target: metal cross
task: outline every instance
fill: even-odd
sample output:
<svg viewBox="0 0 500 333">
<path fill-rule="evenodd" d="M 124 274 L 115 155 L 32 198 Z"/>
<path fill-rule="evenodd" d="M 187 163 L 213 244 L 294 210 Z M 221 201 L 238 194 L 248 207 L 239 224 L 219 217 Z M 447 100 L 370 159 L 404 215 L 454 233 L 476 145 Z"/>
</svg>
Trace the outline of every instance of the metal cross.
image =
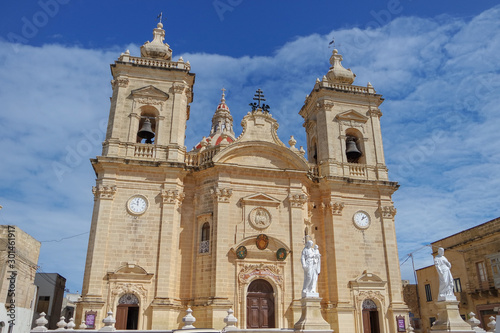
<svg viewBox="0 0 500 333">
<path fill-rule="evenodd" d="M 269 112 L 269 105 L 265 105 L 263 102 L 261 106 L 261 101 L 266 101 L 266 99 L 264 97 L 263 91 L 259 88 L 256 92 L 253 99 L 254 100 L 258 101 L 258 103 L 256 102 L 248 104 L 252 107 L 252 111 L 254 111 L 257 109 L 262 109 L 262 111 L 267 112 Z"/>
<path fill-rule="evenodd" d="M 265 97 L 264 99 L 263 91 L 259 88 L 256 92 L 254 96 L 253 100 L 257 100 L 258 101 L 258 105 L 256 106 L 260 107 L 261 106 L 260 103 L 262 101 L 266 101 Z"/>
<path fill-rule="evenodd" d="M 157 19 L 159 19 L 160 24 L 162 20 L 163 15 L 162 17 L 162 12 L 160 12 L 160 13 L 157 17 Z"/>
</svg>

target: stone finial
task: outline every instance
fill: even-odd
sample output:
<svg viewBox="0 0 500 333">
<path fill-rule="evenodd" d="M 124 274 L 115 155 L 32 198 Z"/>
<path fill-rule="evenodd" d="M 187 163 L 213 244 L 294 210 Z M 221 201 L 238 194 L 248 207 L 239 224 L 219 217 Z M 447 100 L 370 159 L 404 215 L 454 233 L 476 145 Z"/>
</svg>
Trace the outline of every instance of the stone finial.
<svg viewBox="0 0 500 333">
<path fill-rule="evenodd" d="M 117 321 L 113 318 L 113 314 L 110 310 L 108 313 L 107 311 L 107 317 L 103 319 L 103 322 L 105 326 L 98 330 L 101 331 L 114 331 L 117 329 L 113 326 L 116 322 Z"/>
<path fill-rule="evenodd" d="M 49 330 L 46 328 L 48 327 L 44 326 L 48 324 L 48 320 L 44 317 L 47 315 L 43 312 L 41 313 L 40 313 L 39 317 L 35 322 L 37 326 L 33 329 L 31 330 L 33 331 L 40 332 L 44 332 Z"/>
<path fill-rule="evenodd" d="M 487 324 L 488 328 L 488 329 L 487 333 L 488 332 L 494 333 L 495 331 L 496 325 L 496 321 L 494 316 L 490 316 L 489 319 L 489 323 Z"/>
<path fill-rule="evenodd" d="M 343 59 L 342 55 L 338 54 L 338 50 L 334 49 L 330 58 L 330 62 L 331 66 L 327 74 L 328 81 L 332 83 L 349 84 L 353 83 L 356 76 L 350 69 L 346 69 L 342 66 L 341 62 Z"/>
<path fill-rule="evenodd" d="M 65 328 L 67 325 L 66 320 L 65 322 L 65 318 L 66 317 L 62 316 L 61 315 L 60 320 L 57 324 L 57 327 L 59 327 L 55 330 L 65 330 Z"/>
<path fill-rule="evenodd" d="M 188 307 L 188 309 L 186 311 L 187 315 L 182 318 L 183 323 L 184 321 L 184 327 L 183 325 L 182 329 L 192 329 L 196 328 L 192 325 L 196 320 L 196 319 L 192 314 L 193 311 L 192 311 L 190 307 Z"/>
<path fill-rule="evenodd" d="M 172 55 L 172 51 L 167 43 L 163 43 L 165 37 L 165 33 L 162 23 L 158 23 L 157 27 L 153 31 L 154 40 L 150 42 L 146 42 L 145 44 L 141 46 L 141 57 L 157 59 L 171 60 Z"/>
<path fill-rule="evenodd" d="M 294 138 L 293 136 L 294 135 L 290 136 L 290 140 L 288 142 L 290 146 L 290 149 L 293 150 L 297 150 L 297 147 L 296 149 L 295 145 L 297 142 Z"/>
<path fill-rule="evenodd" d="M 413 333 L 414 331 L 414 329 L 411 325 L 411 323 L 409 323 L 407 329 L 407 333 Z"/>
<path fill-rule="evenodd" d="M 77 326 L 76 325 L 74 322 L 74 318 L 70 318 L 68 323 L 67 325 L 67 329 L 70 330 L 75 330 L 73 329 Z"/>
<path fill-rule="evenodd" d="M 233 314 L 234 312 L 231 307 L 227 312 L 228 314 L 224 319 L 225 324 L 226 322 L 225 330 L 227 330 L 229 328 L 236 328 L 237 319 Z"/>
<path fill-rule="evenodd" d="M 471 325 L 471 328 L 475 331 L 479 333 L 481 332 L 485 332 L 486 331 L 479 327 L 480 323 L 480 321 L 475 317 L 475 313 L 471 312 L 469 314 L 470 319 L 466 321 Z"/>
<path fill-rule="evenodd" d="M 79 329 L 87 329 L 87 325 L 86 325 L 84 320 L 83 319 L 81 323 L 78 328 Z"/>
<path fill-rule="evenodd" d="M 303 147 L 304 146 L 300 146 L 299 152 L 303 157 L 305 155 L 305 151 Z"/>
</svg>

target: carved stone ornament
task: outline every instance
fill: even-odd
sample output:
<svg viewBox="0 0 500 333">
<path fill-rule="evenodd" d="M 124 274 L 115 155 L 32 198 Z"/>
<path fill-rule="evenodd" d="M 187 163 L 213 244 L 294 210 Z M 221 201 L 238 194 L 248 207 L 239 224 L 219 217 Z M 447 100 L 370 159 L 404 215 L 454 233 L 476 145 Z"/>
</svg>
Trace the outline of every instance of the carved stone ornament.
<svg viewBox="0 0 500 333">
<path fill-rule="evenodd" d="M 125 77 L 126 78 L 120 78 L 119 76 L 119 78 L 112 80 L 111 79 L 111 84 L 114 88 L 115 86 L 122 87 L 127 87 L 129 83 L 129 79 Z"/>
<path fill-rule="evenodd" d="M 397 212 L 396 208 L 393 206 L 382 206 L 381 209 L 381 211 L 383 218 L 394 218 Z"/>
<path fill-rule="evenodd" d="M 136 101 L 137 102 L 141 104 L 150 105 L 163 105 L 161 104 L 165 101 L 162 100 L 150 97 L 146 97 L 148 98 L 137 98 Z"/>
<path fill-rule="evenodd" d="M 216 187 L 211 189 L 210 190 L 210 191 L 213 197 L 219 202 L 224 203 L 228 203 L 232 194 L 232 189 L 226 188 L 222 188 Z"/>
<path fill-rule="evenodd" d="M 145 300 L 147 299 L 147 291 L 142 284 L 134 283 L 113 283 L 109 295 L 108 304 L 115 304 L 116 298 L 119 297 L 121 298 L 122 295 L 131 294 L 138 296 L 139 302 L 140 304 L 140 299 Z"/>
<path fill-rule="evenodd" d="M 271 222 L 271 214 L 266 209 L 261 207 L 257 207 L 252 210 L 249 215 L 250 224 L 255 228 L 258 229 L 264 229 L 270 226 Z"/>
<path fill-rule="evenodd" d="M 273 279 L 280 286 L 283 282 L 283 278 L 282 273 L 279 267 L 275 265 L 255 264 L 249 264 L 244 266 L 242 270 L 239 272 L 238 277 L 240 283 L 248 284 L 252 279 L 254 277 L 264 278 L 267 277 Z"/>
<path fill-rule="evenodd" d="M 332 215 L 336 215 L 340 216 L 342 215 L 342 211 L 344 207 L 344 203 L 342 202 L 336 202 L 330 201 L 327 205 L 330 210 Z"/>
<path fill-rule="evenodd" d="M 382 295 L 380 291 L 373 291 L 369 290 L 371 291 L 360 291 L 358 295 L 356 297 L 356 302 L 359 308 L 359 309 L 363 309 L 363 305 L 368 306 L 368 304 L 377 304 L 372 300 L 378 300 L 378 303 L 383 307 L 381 308 L 385 308 L 384 301 L 384 296 Z M 366 299 L 370 300 L 371 301 L 365 303 Z"/>
<path fill-rule="evenodd" d="M 288 198 L 290 203 L 291 207 L 296 208 L 303 208 L 308 199 L 308 196 L 305 194 L 289 194 Z"/>
<path fill-rule="evenodd" d="M 317 102 L 317 107 L 323 110 L 332 110 L 334 106 L 334 102 L 329 100 L 324 100 Z"/>
<path fill-rule="evenodd" d="M 98 198 L 103 199 L 113 199 L 117 189 L 117 187 L 113 185 L 114 186 L 102 185 L 92 186 L 92 191 L 96 200 Z"/>
<path fill-rule="evenodd" d="M 179 206 L 181 206 L 185 196 L 185 193 L 181 192 L 177 190 L 170 190 L 162 189 L 161 191 L 161 195 L 163 199 L 163 203 L 166 204 L 174 204 L 178 203 Z"/>
</svg>

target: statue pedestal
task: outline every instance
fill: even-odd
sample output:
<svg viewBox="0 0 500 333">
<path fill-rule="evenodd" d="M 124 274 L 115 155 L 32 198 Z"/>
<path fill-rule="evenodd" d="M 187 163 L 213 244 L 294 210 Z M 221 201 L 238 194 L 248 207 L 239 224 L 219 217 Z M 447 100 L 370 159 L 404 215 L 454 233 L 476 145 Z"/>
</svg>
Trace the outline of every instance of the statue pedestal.
<svg viewBox="0 0 500 333">
<path fill-rule="evenodd" d="M 471 325 L 466 322 L 460 317 L 458 305 L 460 303 L 457 301 L 439 301 L 435 303 L 438 309 L 438 318 L 435 322 L 431 329 L 431 333 L 457 332 L 464 333 L 472 333 L 476 332 L 471 328 Z"/>
<path fill-rule="evenodd" d="M 313 332 L 332 333 L 333 331 L 330 327 L 330 325 L 323 317 L 321 313 L 321 298 L 317 297 L 302 297 L 301 302 L 302 312 L 301 317 L 299 320 L 294 326 L 295 331 L 315 333 Z"/>
</svg>

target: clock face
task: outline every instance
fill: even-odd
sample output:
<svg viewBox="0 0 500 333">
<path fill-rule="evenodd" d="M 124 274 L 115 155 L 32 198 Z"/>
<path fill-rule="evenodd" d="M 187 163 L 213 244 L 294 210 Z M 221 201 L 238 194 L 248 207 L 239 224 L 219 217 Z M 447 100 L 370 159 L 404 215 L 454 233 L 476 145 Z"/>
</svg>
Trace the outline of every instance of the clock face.
<svg viewBox="0 0 500 333">
<path fill-rule="evenodd" d="M 370 223 L 370 218 L 368 214 L 362 211 L 359 211 L 354 214 L 353 219 L 354 223 L 357 227 L 361 229 L 365 229 L 369 227 Z"/>
<path fill-rule="evenodd" d="M 146 198 L 140 195 L 137 195 L 130 198 L 127 204 L 127 208 L 130 213 L 134 215 L 139 215 L 144 213 L 148 207 L 148 203 Z"/>
</svg>

